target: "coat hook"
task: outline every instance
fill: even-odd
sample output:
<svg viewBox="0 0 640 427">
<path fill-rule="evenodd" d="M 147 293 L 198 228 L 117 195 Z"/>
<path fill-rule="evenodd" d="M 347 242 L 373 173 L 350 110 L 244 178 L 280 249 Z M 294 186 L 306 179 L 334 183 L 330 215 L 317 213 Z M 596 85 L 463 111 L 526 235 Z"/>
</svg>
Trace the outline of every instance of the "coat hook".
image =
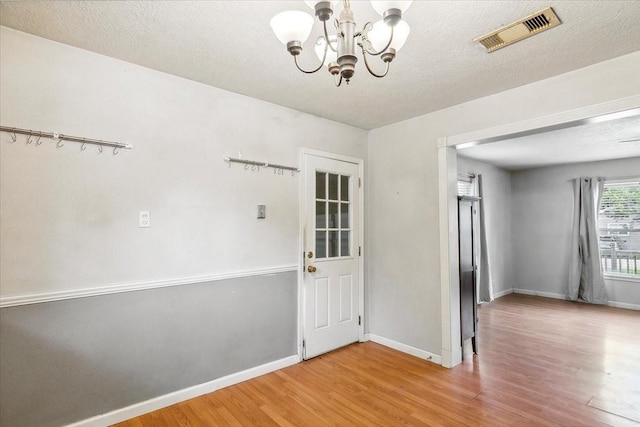
<svg viewBox="0 0 640 427">
<path fill-rule="evenodd" d="M 12 140 L 12 143 L 15 143 L 17 140 L 17 136 L 15 132 L 15 128 L 12 128 L 12 134 L 10 135 Z"/>
<path fill-rule="evenodd" d="M 38 146 L 42 144 L 41 137 L 42 139 L 42 132 L 39 132 L 39 134 L 36 140 L 36 145 L 38 145 Z"/>
<path fill-rule="evenodd" d="M 33 142 L 32 138 L 32 134 L 31 131 L 32 133 L 31 129 L 29 132 L 30 132 L 27 138 L 26 142 L 27 144 L 31 144 Z"/>
<path fill-rule="evenodd" d="M 86 142 L 83 142 L 81 146 L 81 151 L 85 151 L 86 149 Z"/>
<path fill-rule="evenodd" d="M 58 148 L 62 148 L 64 145 L 63 140 L 61 139 L 57 142 L 56 147 Z"/>
<path fill-rule="evenodd" d="M 101 154 L 103 151 L 103 146 L 101 145 L 99 145 L 98 148 L 99 153 Z"/>
<path fill-rule="evenodd" d="M 113 151 L 113 155 L 117 155 L 119 153 L 118 148 L 119 147 L 114 147 Z"/>
<path fill-rule="evenodd" d="M 249 169 L 250 164 L 249 166 L 249 164 L 245 164 L 244 169 L 246 171 L 250 170 Z"/>
</svg>

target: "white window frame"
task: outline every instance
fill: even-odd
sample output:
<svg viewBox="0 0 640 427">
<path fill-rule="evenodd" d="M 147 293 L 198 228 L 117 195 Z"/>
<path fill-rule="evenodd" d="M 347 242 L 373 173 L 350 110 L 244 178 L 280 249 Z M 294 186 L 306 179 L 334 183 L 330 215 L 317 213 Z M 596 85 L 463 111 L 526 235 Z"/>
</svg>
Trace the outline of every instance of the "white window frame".
<svg viewBox="0 0 640 427">
<path fill-rule="evenodd" d="M 632 228 L 628 227 L 628 222 L 623 224 L 627 224 L 627 228 L 611 228 L 610 225 L 621 225 L 624 223 L 607 223 L 603 224 L 599 224 L 598 236 L 599 240 L 601 236 L 630 236 L 632 232 L 636 232 L 640 233 L 640 228 Z M 640 275 L 617 272 L 603 271 L 604 279 L 614 280 L 636 282 L 640 283 Z M 640 183 L 640 175 L 639 177 L 635 177 L 623 179 L 605 179 L 605 187 L 608 185 L 615 185 L 629 183 Z M 610 233 L 615 230 L 626 230 L 625 234 L 617 233 Z"/>
</svg>

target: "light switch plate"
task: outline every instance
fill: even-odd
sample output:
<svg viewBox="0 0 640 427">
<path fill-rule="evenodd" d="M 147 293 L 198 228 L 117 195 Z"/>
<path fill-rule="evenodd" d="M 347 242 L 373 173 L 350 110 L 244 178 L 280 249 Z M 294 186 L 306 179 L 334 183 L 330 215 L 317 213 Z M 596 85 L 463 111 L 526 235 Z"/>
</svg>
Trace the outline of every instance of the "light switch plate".
<svg viewBox="0 0 640 427">
<path fill-rule="evenodd" d="M 148 211 L 139 211 L 139 228 L 146 228 L 150 227 L 150 212 Z"/>
<path fill-rule="evenodd" d="M 257 218 L 260 219 L 265 219 L 266 217 L 266 205 L 265 205 L 262 204 L 258 205 L 258 214 Z"/>
</svg>

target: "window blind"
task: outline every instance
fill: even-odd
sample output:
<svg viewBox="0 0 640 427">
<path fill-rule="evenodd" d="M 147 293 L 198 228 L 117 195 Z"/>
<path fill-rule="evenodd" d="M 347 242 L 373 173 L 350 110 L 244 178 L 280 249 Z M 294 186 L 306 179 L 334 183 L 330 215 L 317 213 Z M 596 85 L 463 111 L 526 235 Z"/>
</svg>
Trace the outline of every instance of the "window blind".
<svg viewBox="0 0 640 427">
<path fill-rule="evenodd" d="M 474 196 L 474 187 L 472 183 L 473 182 L 469 182 L 462 180 L 458 179 L 457 183 L 457 187 L 458 195 L 461 196 Z"/>
<path fill-rule="evenodd" d="M 616 182 L 606 181 L 600 205 L 600 212 L 601 226 L 604 222 L 611 221 L 620 221 L 631 222 L 640 221 L 640 178 L 638 181 Z"/>
</svg>

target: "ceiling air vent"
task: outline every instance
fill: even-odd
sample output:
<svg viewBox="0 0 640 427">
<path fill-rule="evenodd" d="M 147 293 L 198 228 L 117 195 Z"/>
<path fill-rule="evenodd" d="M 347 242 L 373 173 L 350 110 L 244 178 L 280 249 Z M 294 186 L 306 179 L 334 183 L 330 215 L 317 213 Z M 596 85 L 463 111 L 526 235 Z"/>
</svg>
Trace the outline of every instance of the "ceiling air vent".
<svg viewBox="0 0 640 427">
<path fill-rule="evenodd" d="M 491 52 L 529 37 L 543 31 L 559 25 L 561 22 L 551 7 L 545 9 L 503 27 L 490 33 L 472 40 L 481 43 L 487 50 L 487 52 Z"/>
</svg>

